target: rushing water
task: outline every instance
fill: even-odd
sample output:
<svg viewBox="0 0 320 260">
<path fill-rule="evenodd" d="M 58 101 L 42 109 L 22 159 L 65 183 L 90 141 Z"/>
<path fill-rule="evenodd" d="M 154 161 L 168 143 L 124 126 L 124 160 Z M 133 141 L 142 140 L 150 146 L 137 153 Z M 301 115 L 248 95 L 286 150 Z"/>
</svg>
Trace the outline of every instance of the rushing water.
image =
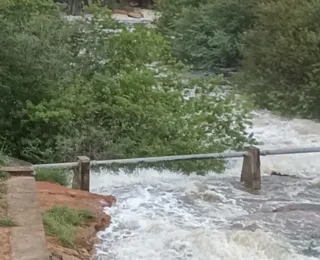
<svg viewBox="0 0 320 260">
<path fill-rule="evenodd" d="M 112 216 L 112 224 L 106 231 L 99 233 L 102 243 L 98 248 L 96 259 L 104 260 L 182 260 L 186 259 L 195 260 L 289 260 L 320 259 L 320 181 L 319 177 L 320 161 L 320 154 L 264 156 L 261 160 L 263 175 L 262 191 L 258 194 L 251 194 L 243 190 L 239 182 L 242 159 L 231 159 L 228 168 L 223 175 L 209 174 L 205 176 L 185 176 L 170 172 L 157 172 L 153 170 L 143 170 L 130 175 L 120 174 L 112 174 L 103 171 L 95 173 L 92 179 L 92 191 L 104 194 L 114 194 L 119 202 L 113 207 L 105 210 Z M 273 115 L 265 111 L 257 111 L 254 116 L 254 123 L 252 131 L 260 143 L 259 147 L 263 149 L 304 146 L 320 146 L 320 124 L 307 120 L 296 119 L 288 120 Z M 291 175 L 292 177 L 269 176 L 272 170 Z"/>
<path fill-rule="evenodd" d="M 97 255 L 92 258 L 99 260 L 242 260 L 303 260 L 320 259 L 320 154 L 300 154 L 271 156 L 261 158 L 263 178 L 262 189 L 258 194 L 251 194 L 243 190 L 239 183 L 242 160 L 238 159 L 229 160 L 229 167 L 223 175 L 213 173 L 203 176 L 185 176 L 170 172 L 157 172 L 153 170 L 143 170 L 130 175 L 122 173 L 114 174 L 104 171 L 94 173 L 91 183 L 93 192 L 115 195 L 118 201 L 114 207 L 105 209 L 112 218 L 112 223 L 108 229 L 99 234 L 102 242 L 98 247 Z M 252 131 L 260 143 L 259 147 L 265 149 L 306 146 L 320 146 L 320 123 L 298 119 L 288 120 L 273 115 L 265 111 L 257 111 L 254 115 L 253 127 Z M 290 175 L 289 177 L 270 176 L 271 170 Z M 128 18 L 115 18 L 131 23 Z"/>
</svg>

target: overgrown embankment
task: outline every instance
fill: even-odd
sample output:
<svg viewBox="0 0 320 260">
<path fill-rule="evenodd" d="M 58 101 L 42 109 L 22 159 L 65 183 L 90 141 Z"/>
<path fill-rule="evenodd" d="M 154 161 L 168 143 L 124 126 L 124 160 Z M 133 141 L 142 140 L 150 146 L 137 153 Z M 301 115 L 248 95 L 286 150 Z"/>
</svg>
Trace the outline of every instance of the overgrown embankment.
<svg viewBox="0 0 320 260">
<path fill-rule="evenodd" d="M 105 196 L 78 190 L 74 190 L 54 183 L 39 181 L 37 184 L 37 189 L 41 210 L 43 213 L 43 221 L 49 250 L 53 255 L 65 258 L 72 256 L 72 259 L 89 260 L 91 255 L 94 251 L 94 244 L 98 243 L 96 233 L 107 228 L 110 222 L 110 217 L 103 212 L 103 207 L 112 205 L 115 201 L 114 196 Z"/>
<path fill-rule="evenodd" d="M 35 225 L 38 225 L 37 229 L 31 228 L 27 234 L 35 235 L 40 231 L 37 237 L 39 238 L 41 231 L 42 224 L 36 215 L 40 216 L 39 207 L 40 205 L 44 229 L 47 241 L 47 247 L 53 259 L 60 259 L 89 260 L 94 251 L 94 245 L 98 242 L 96 232 L 105 230 L 108 226 L 110 222 L 110 217 L 103 212 L 103 207 L 110 207 L 117 200 L 112 196 L 105 196 L 91 193 L 79 190 L 75 190 L 62 186 L 70 183 L 69 176 L 67 172 L 56 170 L 42 170 L 37 172 L 36 191 L 34 188 L 35 181 L 30 177 L 11 177 L 7 172 L 0 172 L 0 250 L 1 260 L 11 260 L 12 254 L 19 255 L 29 254 L 33 256 L 39 253 L 45 254 L 46 245 L 30 245 L 30 247 L 21 248 L 21 244 L 23 240 L 19 237 L 20 231 Z M 8 217 L 13 216 L 17 223 Z M 34 222 L 29 222 L 36 219 L 39 223 Z M 34 196 L 28 197 L 30 194 L 34 194 Z M 21 203 L 24 197 L 26 201 Z"/>
</svg>

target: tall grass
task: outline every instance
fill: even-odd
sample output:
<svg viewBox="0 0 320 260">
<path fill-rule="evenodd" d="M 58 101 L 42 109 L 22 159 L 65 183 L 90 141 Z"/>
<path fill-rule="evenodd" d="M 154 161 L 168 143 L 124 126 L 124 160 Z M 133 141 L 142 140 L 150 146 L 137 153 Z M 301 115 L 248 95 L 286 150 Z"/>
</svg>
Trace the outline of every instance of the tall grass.
<svg viewBox="0 0 320 260">
<path fill-rule="evenodd" d="M 80 226 L 84 224 L 89 220 L 94 218 L 93 214 L 89 211 L 85 210 L 78 210 L 69 208 L 65 206 L 55 206 L 50 210 L 43 214 L 43 219 L 44 227 L 46 235 L 53 236 L 57 237 L 61 245 L 65 247 L 74 247 L 76 240 L 76 230 L 77 226 Z"/>
<path fill-rule="evenodd" d="M 70 179 L 69 177 L 70 175 L 68 171 L 59 169 L 38 169 L 37 168 L 35 177 L 36 181 L 48 181 L 50 182 L 59 184 L 63 186 L 67 186 L 70 185 Z"/>
</svg>

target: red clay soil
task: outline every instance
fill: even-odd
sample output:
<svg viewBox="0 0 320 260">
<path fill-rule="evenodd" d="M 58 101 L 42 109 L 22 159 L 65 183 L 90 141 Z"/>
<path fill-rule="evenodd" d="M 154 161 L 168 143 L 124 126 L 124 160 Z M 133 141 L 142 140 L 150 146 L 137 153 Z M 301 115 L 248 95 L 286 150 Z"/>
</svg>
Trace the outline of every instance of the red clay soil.
<svg viewBox="0 0 320 260">
<path fill-rule="evenodd" d="M 4 227 L 0 227 L 0 252 L 1 260 L 11 260 L 11 255 L 10 238 L 10 228 Z"/>
<path fill-rule="evenodd" d="M 11 228 L 7 227 L 0 227 L 0 259 L 3 260 L 11 260 L 11 251 L 10 240 Z M 6 184 L 5 181 L 0 181 L 0 220 L 3 219 L 7 219 L 8 216 L 7 211 L 8 207 L 7 203 L 7 199 L 6 192 L 3 192 L 4 188 Z"/>
<path fill-rule="evenodd" d="M 60 246 L 56 238 L 46 236 L 49 251 L 54 255 L 63 257 L 62 258 L 58 257 L 57 259 L 70 260 L 89 260 L 94 248 L 94 244 L 98 243 L 96 233 L 108 227 L 110 223 L 110 217 L 103 212 L 103 207 L 109 206 L 110 208 L 117 200 L 112 196 L 106 196 L 95 194 L 80 190 L 76 190 L 48 182 L 37 182 L 37 188 L 40 206 L 42 212 L 46 211 L 57 205 L 62 205 L 77 209 L 83 209 L 91 211 L 95 216 L 94 220 L 88 226 L 80 227 L 78 228 L 77 237 L 77 243 L 76 248 L 71 249 Z"/>
</svg>

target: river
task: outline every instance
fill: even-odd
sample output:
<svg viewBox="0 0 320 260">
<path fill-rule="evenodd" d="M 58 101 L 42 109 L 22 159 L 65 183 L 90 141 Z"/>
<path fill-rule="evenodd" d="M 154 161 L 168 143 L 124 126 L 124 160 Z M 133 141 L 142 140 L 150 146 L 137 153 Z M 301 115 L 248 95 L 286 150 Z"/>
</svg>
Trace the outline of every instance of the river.
<svg viewBox="0 0 320 260">
<path fill-rule="evenodd" d="M 129 175 L 122 172 L 114 175 L 106 170 L 92 173 L 91 192 L 115 195 L 118 201 L 116 205 L 105 210 L 112 218 L 112 223 L 108 229 L 98 234 L 102 242 L 97 248 L 97 254 L 92 258 L 98 260 L 300 260 L 320 259 L 320 154 L 298 154 L 261 157 L 262 189 L 258 194 L 251 194 L 243 190 L 239 183 L 242 159 L 231 159 L 224 174 L 218 175 L 212 172 L 205 176 L 188 176 L 166 171 L 161 173 L 154 170 L 141 170 Z M 260 144 L 261 149 L 320 146 L 320 124 L 309 120 L 295 119 L 290 120 L 276 116 L 267 111 L 255 111 L 252 131 Z M 290 177 L 270 176 L 271 170 L 290 175 Z M 116 18 L 128 23 L 128 19 Z"/>
<path fill-rule="evenodd" d="M 320 154 L 299 154 L 261 157 L 262 177 L 262 191 L 256 195 L 245 192 L 239 183 L 242 159 L 229 159 L 229 165 L 225 173 L 220 175 L 213 173 L 203 176 L 186 176 L 167 171 L 162 173 L 152 170 L 141 170 L 129 175 L 122 173 L 114 174 L 104 171 L 94 173 L 91 190 L 95 192 L 115 195 L 118 201 L 114 207 L 105 209 L 112 217 L 112 224 L 108 229 L 99 234 L 102 241 L 95 259 L 104 260 L 185 260 L 289 260 L 320 259 Z M 306 146 L 320 146 L 320 123 L 299 119 L 288 120 L 274 115 L 266 111 L 255 111 L 252 131 L 260 143 L 259 147 L 263 149 Z M 293 204 L 300 206 L 304 209 L 291 210 L 273 211 L 280 207 Z M 290 177 L 269 176 L 273 170 L 290 175 Z"/>
</svg>

